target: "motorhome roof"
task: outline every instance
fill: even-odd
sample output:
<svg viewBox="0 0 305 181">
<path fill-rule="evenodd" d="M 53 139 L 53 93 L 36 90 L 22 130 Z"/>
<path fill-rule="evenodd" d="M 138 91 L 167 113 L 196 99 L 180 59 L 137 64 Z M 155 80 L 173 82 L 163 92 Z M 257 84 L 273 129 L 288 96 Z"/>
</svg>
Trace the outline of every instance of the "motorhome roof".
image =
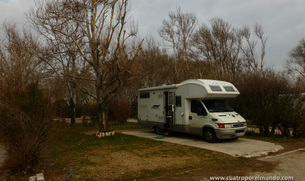
<svg viewBox="0 0 305 181">
<path fill-rule="evenodd" d="M 197 84 L 205 86 L 212 85 L 218 85 L 227 86 L 232 85 L 231 83 L 224 81 L 217 80 L 203 79 L 189 79 L 191 80 L 187 80 L 180 83 L 179 85 L 192 84 Z"/>
<path fill-rule="evenodd" d="M 178 84 L 166 85 L 159 86 L 155 87 L 151 87 L 140 89 L 138 90 L 141 91 L 145 91 L 160 90 L 173 89 L 183 85 L 190 84 L 195 84 L 206 87 L 207 86 L 231 86 L 235 88 L 234 90 L 238 92 L 236 88 L 231 83 L 224 81 L 217 80 L 203 79 L 190 79 L 185 81 L 184 81 Z"/>
<path fill-rule="evenodd" d="M 142 91 L 146 91 L 161 90 L 172 89 L 177 87 L 177 84 L 173 84 L 171 85 L 166 85 L 155 87 L 151 87 L 140 89 L 139 88 L 140 93 Z"/>
</svg>

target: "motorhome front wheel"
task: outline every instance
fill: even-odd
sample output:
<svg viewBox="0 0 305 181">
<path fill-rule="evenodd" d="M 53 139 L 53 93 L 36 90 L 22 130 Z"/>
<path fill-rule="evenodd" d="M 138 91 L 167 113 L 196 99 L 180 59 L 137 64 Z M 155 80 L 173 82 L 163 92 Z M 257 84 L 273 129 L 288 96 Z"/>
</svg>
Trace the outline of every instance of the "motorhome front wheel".
<svg viewBox="0 0 305 181">
<path fill-rule="evenodd" d="M 210 128 L 206 128 L 206 130 L 205 128 L 203 134 L 205 141 L 206 141 L 210 143 L 213 143 L 217 141 L 217 139 L 216 134 L 214 130 Z"/>
</svg>

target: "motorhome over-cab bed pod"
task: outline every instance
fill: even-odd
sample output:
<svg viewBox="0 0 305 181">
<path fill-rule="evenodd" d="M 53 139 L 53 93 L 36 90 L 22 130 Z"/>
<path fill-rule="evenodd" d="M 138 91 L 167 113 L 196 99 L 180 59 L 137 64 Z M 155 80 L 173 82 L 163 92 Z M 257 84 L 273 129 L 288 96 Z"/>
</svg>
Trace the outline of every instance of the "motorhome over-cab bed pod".
<svg viewBox="0 0 305 181">
<path fill-rule="evenodd" d="M 177 88 L 180 88 L 176 91 L 178 91 L 185 96 L 184 97 L 188 99 L 193 98 L 203 99 L 214 98 L 234 98 L 238 96 L 239 92 L 234 85 L 228 82 L 223 81 L 213 80 L 198 79 L 196 80 L 187 80 L 179 84 L 176 84 Z"/>
</svg>

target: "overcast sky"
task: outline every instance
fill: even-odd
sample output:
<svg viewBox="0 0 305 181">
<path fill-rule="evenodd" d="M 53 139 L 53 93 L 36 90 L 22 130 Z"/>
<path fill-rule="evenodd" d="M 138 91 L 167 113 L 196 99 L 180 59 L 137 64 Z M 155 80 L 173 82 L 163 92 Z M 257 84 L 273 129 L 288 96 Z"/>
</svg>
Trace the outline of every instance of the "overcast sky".
<svg viewBox="0 0 305 181">
<path fill-rule="evenodd" d="M 257 23 L 261 25 L 268 39 L 267 44 L 266 56 L 265 60 L 267 65 L 279 70 L 284 66 L 285 62 L 288 58 L 288 52 L 297 45 L 300 40 L 305 37 L 305 0 L 130 0 L 130 13 L 138 21 L 140 37 L 151 35 L 159 39 L 158 31 L 162 24 L 162 20 L 168 18 L 168 13 L 175 10 L 177 6 L 181 8 L 183 12 L 191 12 L 196 14 L 199 20 L 199 24 L 208 24 L 210 19 L 214 17 L 222 18 L 233 26 L 239 28 L 245 25 L 252 27 Z M 0 22 L 14 20 L 14 22 L 22 24 L 26 22 L 25 13 L 29 11 L 30 7 L 34 7 L 34 0 L 0 0 Z"/>
</svg>

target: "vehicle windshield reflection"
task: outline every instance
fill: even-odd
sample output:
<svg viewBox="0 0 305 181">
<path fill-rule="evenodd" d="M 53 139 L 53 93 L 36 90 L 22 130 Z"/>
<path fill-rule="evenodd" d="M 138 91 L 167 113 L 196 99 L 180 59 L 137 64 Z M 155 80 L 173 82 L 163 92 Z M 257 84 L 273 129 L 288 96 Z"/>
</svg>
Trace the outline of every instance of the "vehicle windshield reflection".
<svg viewBox="0 0 305 181">
<path fill-rule="evenodd" d="M 233 110 L 228 103 L 224 100 L 202 100 L 202 101 L 208 110 L 208 111 L 212 113 L 215 112 L 233 112 Z"/>
</svg>

